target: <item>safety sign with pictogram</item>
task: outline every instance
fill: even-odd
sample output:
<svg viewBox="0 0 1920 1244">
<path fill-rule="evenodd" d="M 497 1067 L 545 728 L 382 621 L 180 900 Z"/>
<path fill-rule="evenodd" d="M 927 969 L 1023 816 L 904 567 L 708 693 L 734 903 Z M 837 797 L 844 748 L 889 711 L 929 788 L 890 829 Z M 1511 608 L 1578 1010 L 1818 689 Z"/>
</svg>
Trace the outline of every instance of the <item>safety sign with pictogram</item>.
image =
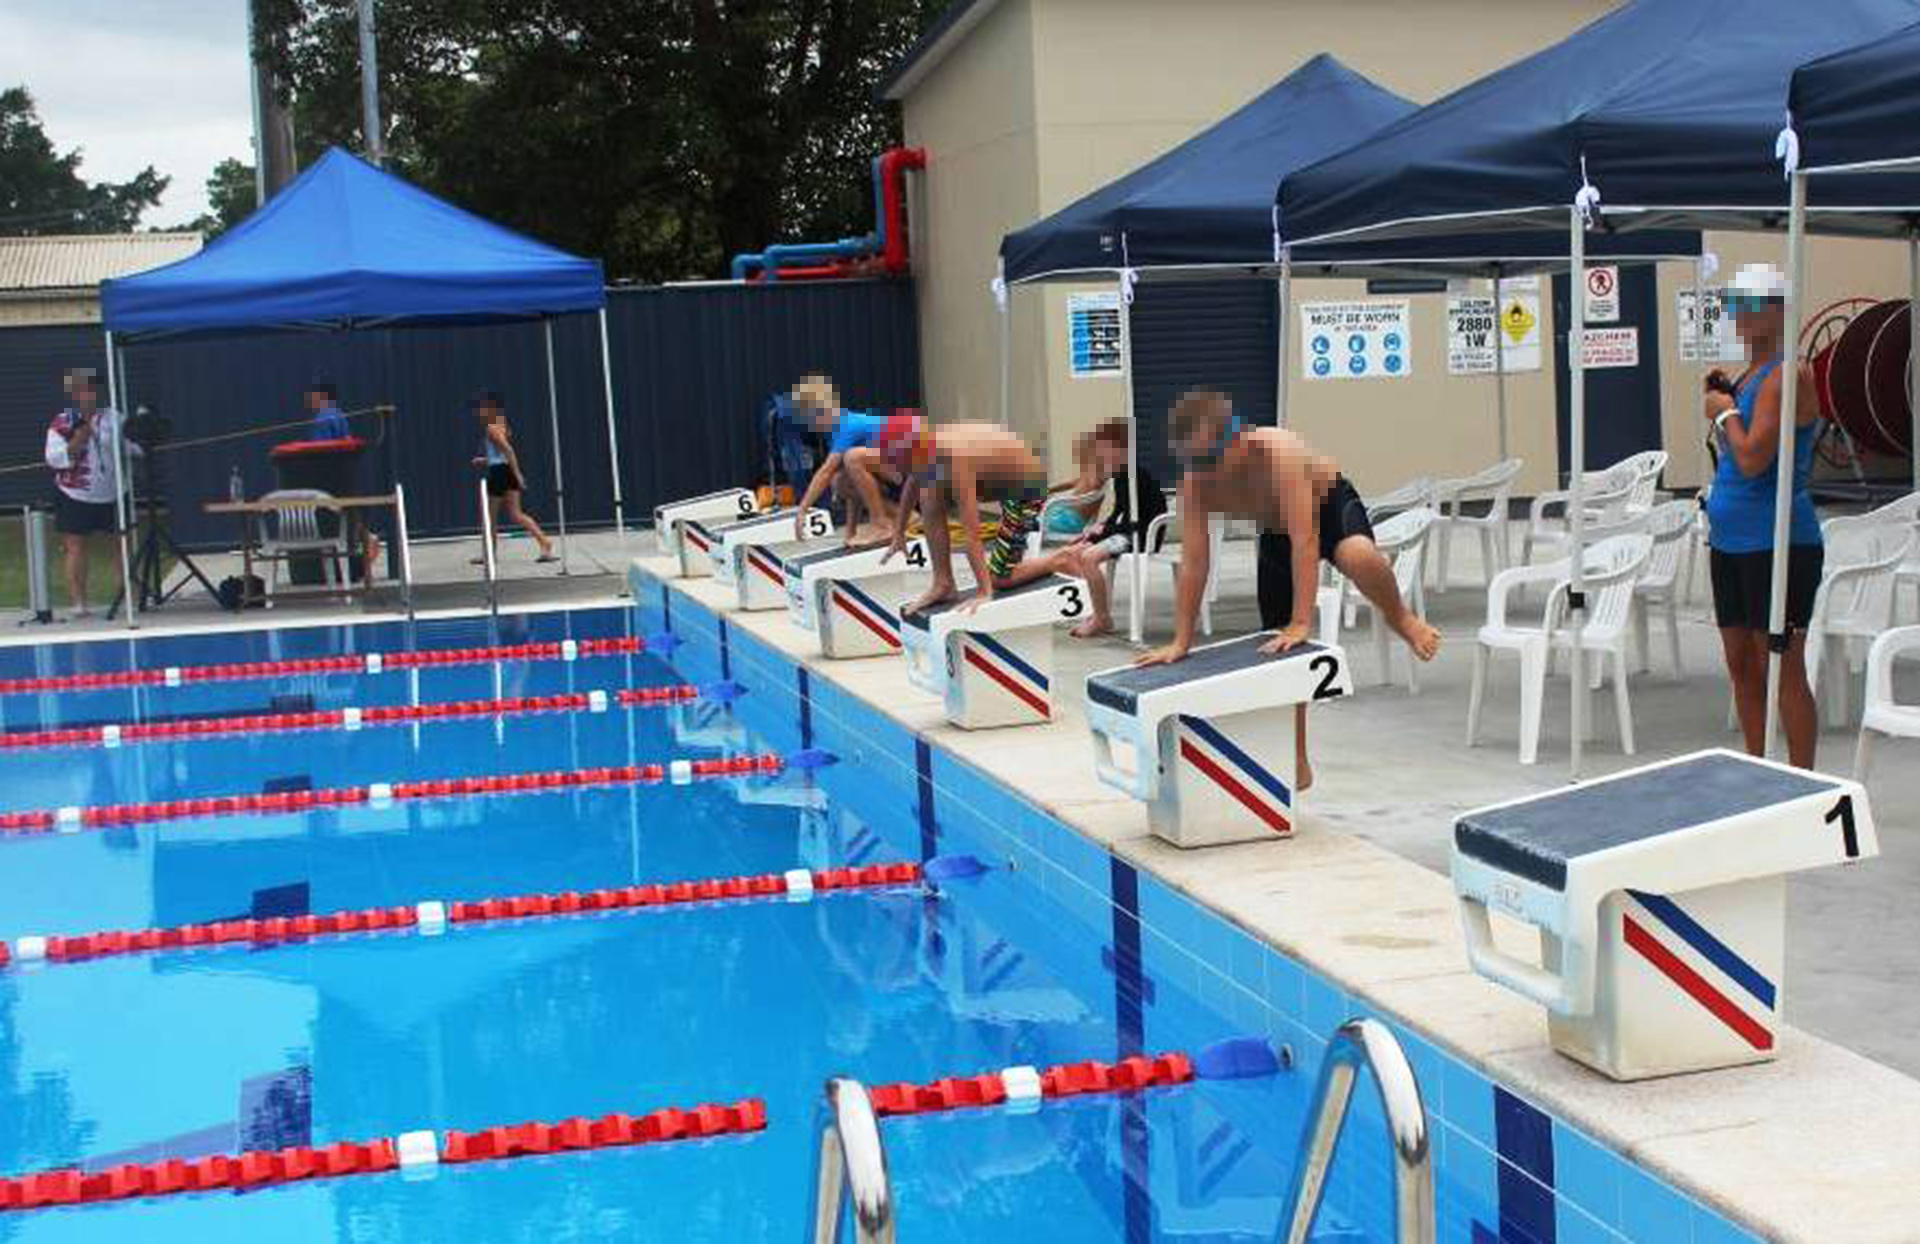
<svg viewBox="0 0 1920 1244">
<path fill-rule="evenodd" d="M 1586 323 L 1612 323 L 1620 320 L 1619 271 L 1618 266 L 1607 265 L 1586 268 Z"/>
<path fill-rule="evenodd" d="M 1410 303 L 1406 300 L 1371 299 L 1335 302 L 1308 302 L 1299 306 L 1302 375 L 1308 380 L 1395 378 L 1411 373 L 1410 332 Z"/>
</svg>

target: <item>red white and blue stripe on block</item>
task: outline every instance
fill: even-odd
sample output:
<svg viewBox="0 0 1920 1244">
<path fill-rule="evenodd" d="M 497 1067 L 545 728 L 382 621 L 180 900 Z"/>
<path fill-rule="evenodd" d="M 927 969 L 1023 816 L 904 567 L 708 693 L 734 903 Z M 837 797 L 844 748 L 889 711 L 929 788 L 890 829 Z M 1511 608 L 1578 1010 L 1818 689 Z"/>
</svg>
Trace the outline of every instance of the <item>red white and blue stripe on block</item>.
<svg viewBox="0 0 1920 1244">
<path fill-rule="evenodd" d="M 850 582 L 834 581 L 831 586 L 832 603 L 838 609 L 875 635 L 888 646 L 896 649 L 902 646 L 900 634 L 901 623 L 894 612 L 875 601 L 873 597 Z"/>
<path fill-rule="evenodd" d="M 695 524 L 685 521 L 681 526 L 682 539 L 690 543 L 700 552 L 710 552 L 711 543 L 702 530 Z"/>
<path fill-rule="evenodd" d="M 966 631 L 961 637 L 963 660 L 1044 719 L 1051 718 L 1050 683 L 1047 676 L 990 634 Z"/>
<path fill-rule="evenodd" d="M 784 571 L 780 562 L 766 546 L 752 545 L 746 548 L 746 558 L 749 565 L 778 586 L 784 587 Z"/>
<path fill-rule="evenodd" d="M 1178 717 L 1178 748 L 1181 761 L 1188 764 L 1279 834 L 1291 835 L 1291 788 L 1206 719 L 1183 714 Z"/>
<path fill-rule="evenodd" d="M 1624 944 L 1756 1050 L 1770 1051 L 1776 1043 L 1772 1026 L 1778 998 L 1777 985 L 1668 897 L 1629 889 L 1630 902 L 1621 915 Z"/>
</svg>

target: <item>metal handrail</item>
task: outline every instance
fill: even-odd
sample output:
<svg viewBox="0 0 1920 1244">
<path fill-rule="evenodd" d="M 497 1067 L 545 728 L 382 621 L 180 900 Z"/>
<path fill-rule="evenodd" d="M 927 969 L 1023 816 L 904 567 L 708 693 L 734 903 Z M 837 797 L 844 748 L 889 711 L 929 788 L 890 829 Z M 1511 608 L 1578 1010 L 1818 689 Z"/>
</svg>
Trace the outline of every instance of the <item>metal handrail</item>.
<svg viewBox="0 0 1920 1244">
<path fill-rule="evenodd" d="M 1288 1244 L 1306 1244 L 1348 1111 L 1356 1079 L 1362 1068 L 1370 1069 L 1379 1092 L 1394 1153 L 1393 1212 L 1396 1244 L 1433 1244 L 1435 1233 L 1434 1185 L 1426 1115 L 1415 1076 L 1397 1039 L 1386 1025 L 1371 1019 L 1351 1019 L 1339 1027 L 1328 1044 L 1300 1145 L 1300 1159 L 1291 1184 L 1279 1239 Z"/>
<path fill-rule="evenodd" d="M 489 609 L 493 616 L 498 616 L 497 571 L 495 559 L 495 534 L 491 501 L 487 488 L 487 481 L 483 476 L 478 485 L 481 519 L 481 532 L 483 543 L 482 564 L 486 583 Z"/>
<path fill-rule="evenodd" d="M 890 1180 L 876 1116 L 866 1086 L 851 1077 L 829 1078 L 824 1091 L 827 1117 L 821 1129 L 816 1164 L 810 1238 L 811 1244 L 834 1244 L 838 1241 L 843 1195 L 850 1192 L 856 1244 L 895 1244 L 895 1225 Z"/>
</svg>

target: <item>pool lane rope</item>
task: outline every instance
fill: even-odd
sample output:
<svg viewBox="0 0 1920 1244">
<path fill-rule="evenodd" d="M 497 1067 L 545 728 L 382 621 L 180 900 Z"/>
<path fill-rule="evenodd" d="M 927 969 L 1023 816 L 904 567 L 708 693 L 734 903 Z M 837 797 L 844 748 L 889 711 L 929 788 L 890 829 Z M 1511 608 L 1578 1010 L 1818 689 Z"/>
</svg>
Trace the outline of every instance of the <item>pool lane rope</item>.
<svg viewBox="0 0 1920 1244">
<path fill-rule="evenodd" d="M 321 914 L 233 919 L 185 925 L 50 936 L 21 936 L 0 944 L 0 966 L 74 963 L 110 957 L 241 945 L 258 948 L 365 934 L 412 932 L 434 936 L 455 927 L 550 917 L 570 917 L 693 904 L 780 898 L 789 901 L 807 901 L 820 892 L 867 890 L 921 884 L 920 864 L 902 862 L 816 870 L 793 869 L 783 874 L 764 874 L 453 901 L 428 900 L 409 905 L 352 909 Z"/>
<path fill-rule="evenodd" d="M 635 636 L 451 649 L 437 649 L 141 669 L 95 673 L 0 679 L 0 695 L 149 686 L 178 686 L 189 683 L 262 679 L 295 675 L 339 673 L 373 673 L 410 668 L 452 666 L 512 661 L 573 660 L 583 657 L 644 653 L 645 641 Z"/>
<path fill-rule="evenodd" d="M 440 1132 L 424 1129 L 372 1140 L 122 1164 L 92 1172 L 69 1167 L 0 1179 L 0 1213 L 227 1190 L 248 1190 L 296 1182 L 399 1171 L 405 1176 L 430 1176 L 438 1167 L 622 1147 L 756 1134 L 769 1126 L 764 1100 L 750 1097 L 729 1105 L 707 1103 L 690 1110 L 664 1109 L 637 1116 L 622 1113 Z M 1088 1061 L 1049 1067 L 1019 1066 L 981 1075 L 877 1086 L 869 1090 L 877 1115 L 883 1119 L 983 1107 L 1032 1108 L 1047 1100 L 1176 1086 L 1195 1080 L 1194 1063 L 1184 1054 L 1173 1052 L 1109 1062 Z"/>
<path fill-rule="evenodd" d="M 670 781 L 679 785 L 698 779 L 780 774 L 790 761 L 774 753 L 721 758 L 677 759 L 671 762 L 428 779 L 304 790 L 205 796 L 168 800 L 0 812 L 0 840 L 203 817 L 301 812 L 317 809 L 361 806 L 377 808 L 398 802 L 505 795 Z"/>
<path fill-rule="evenodd" d="M 682 704 L 709 697 L 724 687 L 729 695 L 735 690 L 730 683 L 706 688 L 682 684 L 666 686 L 582 692 L 408 705 L 390 705 L 201 718 L 145 723 L 125 723 L 0 733 L 0 751 L 49 746 L 119 746 L 127 743 L 328 729 L 355 730 L 368 727 L 476 717 L 488 717 L 547 712 L 603 712 L 613 705 L 630 708 Z"/>
</svg>

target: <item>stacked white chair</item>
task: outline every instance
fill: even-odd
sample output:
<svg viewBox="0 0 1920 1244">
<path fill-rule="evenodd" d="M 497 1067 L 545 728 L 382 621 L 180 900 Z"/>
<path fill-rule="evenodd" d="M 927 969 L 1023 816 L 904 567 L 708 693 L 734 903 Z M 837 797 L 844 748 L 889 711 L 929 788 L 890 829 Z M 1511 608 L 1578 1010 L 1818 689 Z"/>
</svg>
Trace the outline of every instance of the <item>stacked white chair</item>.
<svg viewBox="0 0 1920 1244">
<path fill-rule="evenodd" d="M 1920 625 L 1887 630 L 1874 640 L 1866 661 L 1865 702 L 1862 725 L 1855 756 L 1854 775 L 1856 780 L 1864 781 L 1870 764 L 1875 736 L 1920 740 L 1920 703 L 1901 703 L 1896 699 L 1893 687 L 1894 663 L 1903 655 L 1920 653 Z"/>
<path fill-rule="evenodd" d="M 1808 679 L 1817 701 L 1824 686 L 1829 725 L 1840 726 L 1847 722 L 1851 669 L 1859 667 L 1851 658 L 1850 648 L 1867 645 L 1893 626 L 1897 574 L 1915 544 L 1912 525 L 1879 521 L 1871 515 L 1833 519 L 1824 524 L 1825 566 L 1815 600 L 1806 648 Z"/>
<path fill-rule="evenodd" d="M 1370 517 L 1377 522 L 1381 519 L 1406 510 L 1432 505 L 1436 484 L 1430 477 L 1422 476 L 1410 480 L 1396 488 L 1380 494 L 1362 496 L 1363 503 Z"/>
<path fill-rule="evenodd" d="M 322 534 L 320 527 L 320 510 L 333 500 L 332 494 L 318 489 L 281 489 L 266 494 L 260 499 L 271 506 L 262 517 L 268 526 L 259 546 L 260 556 L 271 564 L 263 586 L 269 607 L 283 567 L 291 557 L 309 553 L 318 555 L 328 588 L 336 588 L 346 583 L 344 562 L 348 554 L 344 529 L 332 535 Z"/>
<path fill-rule="evenodd" d="M 1437 516 L 1432 508 L 1416 507 L 1388 517 L 1375 526 L 1375 544 L 1391 564 L 1401 597 L 1416 616 L 1425 617 L 1424 574 L 1429 535 Z M 1378 611 L 1342 576 L 1342 590 L 1348 599 L 1371 614 L 1370 626 L 1378 662 L 1377 685 L 1384 685 L 1391 680 L 1393 647 L 1389 630 Z M 1410 693 L 1418 693 L 1417 661 L 1406 652 L 1407 684 Z M 1322 634 L 1330 642 L 1337 642 L 1339 637 Z"/>
<path fill-rule="evenodd" d="M 1496 575 L 1488 591 L 1488 619 L 1477 635 L 1468 720 L 1468 744 L 1477 745 L 1490 655 L 1499 651 L 1513 652 L 1520 660 L 1521 703 L 1518 759 L 1525 765 L 1536 762 L 1546 681 L 1553 654 L 1573 651 L 1576 641 L 1566 604 L 1571 587 L 1572 559 L 1544 565 L 1512 567 Z M 1627 648 L 1633 610 L 1634 585 L 1647 564 L 1652 546 L 1652 537 L 1639 533 L 1610 537 L 1587 548 L 1584 583 L 1590 609 L 1577 645 L 1592 658 L 1610 659 L 1616 712 L 1623 751 L 1631 756 L 1635 751 L 1627 678 Z M 1537 626 L 1508 621 L 1508 598 L 1532 585 L 1550 585 L 1547 602 Z M 1589 687 L 1576 679 L 1573 694 L 1585 697 Z"/>
<path fill-rule="evenodd" d="M 1880 522 L 1920 529 L 1920 490 L 1908 494 L 1871 512 L 1867 517 Z M 1917 539 L 1897 571 L 1895 613 L 1898 621 L 1899 609 L 1899 587 L 1911 588 L 1916 607 L 1916 613 L 1920 613 L 1920 539 Z"/>
<path fill-rule="evenodd" d="M 1477 532 L 1481 540 L 1485 581 L 1490 584 L 1495 574 L 1509 564 L 1511 557 L 1509 507 L 1514 483 L 1524 466 L 1522 459 L 1508 458 L 1474 475 L 1432 481 L 1431 503 L 1436 510 L 1434 526 L 1438 536 L 1437 557 L 1433 559 L 1438 589 L 1447 590 L 1452 536 L 1455 527 Z M 1463 506 L 1484 501 L 1488 505 L 1484 513 L 1467 511 Z"/>
<path fill-rule="evenodd" d="M 1664 620 L 1674 679 L 1684 679 L 1678 610 L 1683 587 L 1683 564 L 1690 558 L 1698 511 L 1692 500 L 1674 500 L 1657 505 L 1641 519 L 1652 543 L 1646 568 L 1636 583 L 1634 620 L 1636 645 L 1643 673 L 1651 668 L 1650 637 L 1651 615 L 1657 610 Z"/>
<path fill-rule="evenodd" d="M 1669 454 L 1662 450 L 1648 450 L 1628 457 L 1616 465 L 1632 474 L 1633 482 L 1627 506 L 1630 513 L 1645 513 L 1657 503 L 1660 477 L 1669 462 Z"/>
<path fill-rule="evenodd" d="M 1531 499 L 1526 529 L 1523 536 L 1522 565 L 1531 564 L 1537 551 L 1549 556 L 1568 554 L 1571 541 L 1567 512 L 1572 496 L 1571 488 L 1542 492 Z M 1632 471 L 1620 464 L 1600 471 L 1588 472 L 1583 478 L 1583 501 L 1586 525 L 1590 528 L 1619 522 L 1627 517 L 1637 481 Z"/>
</svg>

